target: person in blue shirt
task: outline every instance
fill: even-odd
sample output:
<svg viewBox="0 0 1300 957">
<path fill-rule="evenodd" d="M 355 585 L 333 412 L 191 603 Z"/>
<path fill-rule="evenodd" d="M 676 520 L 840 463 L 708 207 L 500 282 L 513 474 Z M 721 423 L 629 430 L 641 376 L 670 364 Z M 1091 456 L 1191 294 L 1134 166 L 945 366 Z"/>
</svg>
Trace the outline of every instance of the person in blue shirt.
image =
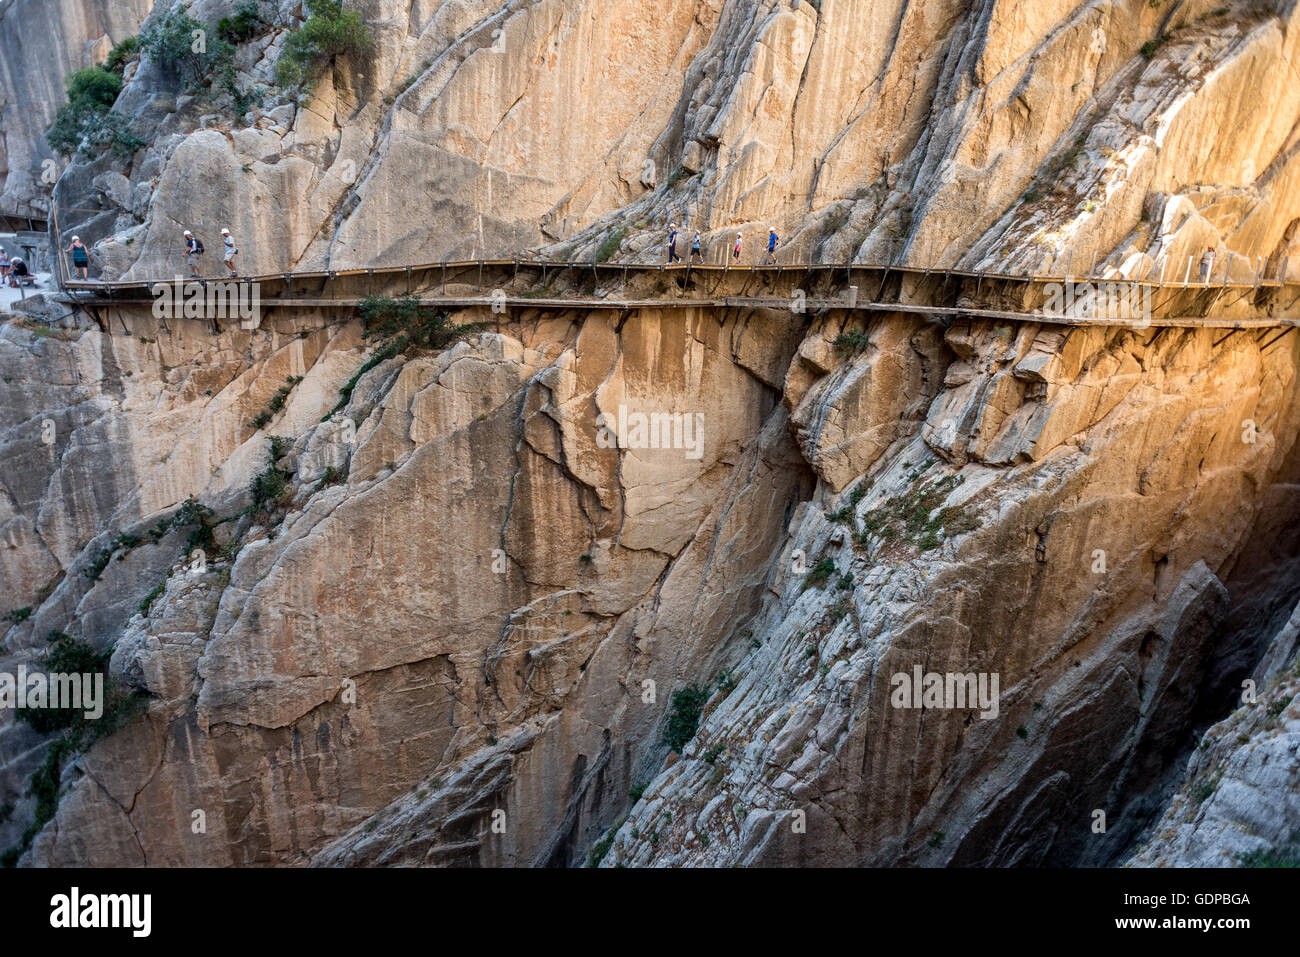
<svg viewBox="0 0 1300 957">
<path fill-rule="evenodd" d="M 70 246 L 64 251 L 72 253 L 73 259 L 74 271 L 79 272 L 82 280 L 88 279 L 88 248 L 83 244 L 78 236 L 73 235 Z"/>
<path fill-rule="evenodd" d="M 700 233 L 696 231 L 693 236 L 691 250 L 691 262 L 693 263 L 697 256 L 701 264 L 703 264 L 702 246 Z"/>
<path fill-rule="evenodd" d="M 678 229 L 677 224 L 673 223 L 669 225 L 668 242 L 668 263 L 680 262 L 680 258 L 676 253 L 676 242 Z"/>
<path fill-rule="evenodd" d="M 778 237 L 774 228 L 769 229 L 767 265 L 775 264 L 776 260 L 775 255 L 775 251 L 778 241 Z"/>
</svg>

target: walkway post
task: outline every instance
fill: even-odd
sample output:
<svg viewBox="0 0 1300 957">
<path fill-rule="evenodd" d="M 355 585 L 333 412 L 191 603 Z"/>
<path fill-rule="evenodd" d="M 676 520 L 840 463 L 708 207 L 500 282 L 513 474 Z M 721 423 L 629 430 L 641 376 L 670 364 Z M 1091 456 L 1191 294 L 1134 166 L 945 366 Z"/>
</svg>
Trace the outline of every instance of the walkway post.
<svg viewBox="0 0 1300 957">
<path fill-rule="evenodd" d="M 1194 257 L 1189 255 L 1182 285 L 1185 287 L 1188 285 L 1190 275 L 1190 271 Z"/>
</svg>

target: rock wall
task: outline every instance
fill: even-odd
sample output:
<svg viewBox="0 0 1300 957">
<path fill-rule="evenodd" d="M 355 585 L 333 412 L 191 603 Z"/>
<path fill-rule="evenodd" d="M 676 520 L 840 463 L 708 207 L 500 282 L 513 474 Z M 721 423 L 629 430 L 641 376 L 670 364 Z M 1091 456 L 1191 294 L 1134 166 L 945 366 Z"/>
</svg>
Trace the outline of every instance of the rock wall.
<svg viewBox="0 0 1300 957">
<path fill-rule="evenodd" d="M 23 859 L 29 863 L 577 864 L 604 839 L 604 863 L 1102 863 L 1118 859 L 1157 815 L 1202 722 L 1225 707 L 1300 597 L 1295 526 L 1295 345 L 1208 330 L 1061 330 L 960 321 L 944 328 L 884 316 L 855 355 L 832 345 L 841 328 L 822 318 L 806 329 L 787 314 L 524 316 L 434 357 L 384 360 L 359 376 L 345 404 L 322 421 L 363 359 L 356 326 L 300 326 L 204 338 L 195 320 L 148 331 L 143 313 L 110 336 L 94 328 L 52 340 L 10 323 L 11 348 L 135 357 L 139 370 L 101 415 L 124 440 L 101 453 L 149 466 L 102 469 L 114 486 L 77 473 L 69 452 L 93 433 L 75 428 L 47 489 L 90 482 L 105 504 L 100 535 L 66 559 L 53 592 L 7 635 L 8 662 L 28 661 L 50 629 L 114 645 L 113 672 L 148 695 L 147 713 L 65 768 L 58 812 Z M 140 532 L 194 492 L 222 518 L 212 561 L 191 571 L 182 533 L 114 553 L 99 582 L 78 573 L 120 530 Z M 968 708 L 899 709 L 890 705 L 891 677 L 924 670 L 997 674 L 1001 691 L 994 720 Z M 614 448 L 602 426 L 640 409 L 704 416 L 699 458 L 683 448 Z M 278 462 L 293 490 L 283 522 L 240 514 L 271 433 L 294 437 Z M 44 754 L 31 729 L 9 722 L 1 733 L 8 791 L 25 817 L 22 783 Z M 679 758 L 662 743 L 674 691 L 706 686 L 705 720 Z M 132 438 L 133 408 L 148 406 L 148 421 L 209 437 L 206 451 L 158 429 Z M 263 430 L 246 421 L 289 376 L 303 375 Z M 148 442 L 182 453 L 153 464 Z M 161 371 L 188 348 L 187 373 Z M 1256 565 L 1266 559 L 1277 570 L 1262 589 Z M 1102 836 L 1089 826 L 1100 808 L 1110 824 Z"/>
<path fill-rule="evenodd" d="M 0 671 L 32 663 L 53 631 L 113 650 L 113 676 L 139 693 L 143 714 L 60 766 L 57 809 L 21 856 L 22 864 L 1100 864 L 1224 862 L 1283 848 L 1294 810 L 1260 811 L 1295 779 L 1286 685 L 1300 585 L 1295 335 L 1232 330 L 1080 328 L 882 315 L 863 325 L 761 310 L 521 311 L 439 353 L 376 355 L 355 317 L 297 313 L 250 330 L 128 307 L 0 324 L 0 576 L 12 601 Z M 550 255 L 655 259 L 667 221 L 756 244 L 771 224 L 789 241 L 782 256 L 967 265 L 1140 276 L 1167 274 L 1208 244 L 1235 279 L 1297 267 L 1297 2 L 868 3 L 741 0 L 696 5 L 560 2 L 426 4 L 375 0 L 358 6 L 378 41 L 369 57 L 336 59 L 301 103 L 274 88 L 238 117 L 228 96 L 184 90 L 160 63 L 133 63 L 117 106 L 150 140 L 133 158 L 73 162 L 54 191 L 104 274 L 154 278 L 177 271 L 180 229 L 235 231 L 245 272 L 387 264 L 538 249 Z M 4 710 L 0 728 L 0 849 L 17 846 L 39 809 L 27 784 L 51 743 Z M 265 86 L 302 8 L 285 0 L 235 55 L 238 88 Z M 988 706 L 895 699 L 896 677 L 916 671 L 997 678 Z M 1262 688 L 1259 705 L 1200 735 L 1235 708 L 1247 677 Z M 201 0 L 186 9 L 209 24 L 233 5 Z M 1215 774 L 1215 797 L 1186 812 Z M 145 27 L 179 5 L 159 2 Z"/>
<path fill-rule="evenodd" d="M 153 0 L 11 0 L 0 6 L 0 215 L 29 216 L 46 220 L 53 177 L 43 178 L 45 161 L 53 158 L 44 136 L 58 109 L 66 100 L 65 79 L 70 72 L 104 61 L 114 44 L 133 34 L 153 6 Z M 59 161 L 54 172 L 60 172 L 64 163 Z"/>
<path fill-rule="evenodd" d="M 239 48 L 237 84 L 259 93 L 260 106 L 236 117 L 227 97 L 185 93 L 148 59 L 134 72 L 117 106 L 150 133 L 151 145 L 127 163 L 109 158 L 74 165 L 59 186 L 59 204 L 81 210 L 63 225 L 95 240 L 95 263 L 107 276 L 169 277 L 179 265 L 182 228 L 215 238 L 227 226 L 237 238 L 246 274 L 489 258 L 537 249 L 559 258 L 658 260 L 670 221 L 703 234 L 707 257 L 720 262 L 741 232 L 746 263 L 759 261 L 769 226 L 781 234 L 783 261 L 885 261 L 1067 272 L 1179 277 L 1208 244 L 1235 278 L 1300 272 L 1300 96 L 1293 81 L 1300 8 L 1293 0 L 1100 0 L 1038 4 L 1032 14 L 1005 0 L 879 4 L 873 0 L 734 0 L 697 4 L 532 2 L 413 5 L 407 0 L 373 0 L 360 6 L 376 40 L 371 55 L 338 59 L 302 102 L 274 85 L 274 61 L 302 11 L 292 3 L 266 4 L 267 29 Z M 206 0 L 190 11 L 211 21 L 230 5 Z"/>
<path fill-rule="evenodd" d="M 751 627 L 756 641 L 711 697 L 699 732 L 677 760 L 651 781 L 613 836 L 605 864 L 1059 865 L 1108 863 L 1120 856 L 1160 809 L 1162 784 L 1179 771 L 1201 709 L 1227 703 L 1244 674 L 1222 662 L 1238 650 L 1257 657 L 1272 630 L 1226 635 L 1252 589 L 1235 587 L 1234 565 L 1257 548 L 1295 554 L 1293 528 L 1279 541 L 1264 508 L 1295 509 L 1294 352 L 1265 351 L 1248 337 L 1215 345 L 1213 332 L 1013 331 L 957 323 L 945 335 L 956 357 L 940 377 L 926 377 L 924 333 L 911 339 L 919 381 L 933 382 L 924 421 L 861 464 L 855 489 L 836 497 L 832 481 L 797 516 L 774 571 L 770 601 Z M 892 676 L 922 672 L 999 675 L 1001 696 L 995 717 L 972 707 L 899 708 Z M 862 372 L 896 359 L 887 325 L 872 336 L 880 351 L 838 368 L 799 400 L 791 418 L 835 420 L 815 406 L 857 405 Z M 944 506 L 968 508 L 971 522 L 946 524 L 929 539 L 889 534 L 889 518 L 917 512 L 923 517 Z M 1279 561 L 1269 621 L 1285 620 L 1297 583 L 1293 568 Z M 829 558 L 835 570 L 819 588 L 790 570 L 796 551 L 808 567 Z M 1105 832 L 1092 828 L 1101 810 Z"/>
</svg>

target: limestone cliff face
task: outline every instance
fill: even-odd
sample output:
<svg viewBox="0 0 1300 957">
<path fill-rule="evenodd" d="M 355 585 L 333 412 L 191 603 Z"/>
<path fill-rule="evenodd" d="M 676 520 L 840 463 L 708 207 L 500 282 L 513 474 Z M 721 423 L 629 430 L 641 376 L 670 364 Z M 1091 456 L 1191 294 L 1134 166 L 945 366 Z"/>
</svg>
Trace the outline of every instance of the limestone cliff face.
<svg viewBox="0 0 1300 957">
<path fill-rule="evenodd" d="M 0 577 L 12 602 L 0 672 L 33 662 L 53 630 L 113 651 L 112 674 L 140 694 L 143 714 L 60 766 L 56 809 L 20 859 L 40 864 L 961 864 L 1238 863 L 1300 829 L 1290 715 L 1300 567 L 1297 336 L 1233 330 L 1074 328 L 881 314 L 867 323 L 765 310 L 517 311 L 440 353 L 375 357 L 356 317 L 296 311 L 249 330 L 126 307 L 0 326 Z M 880 259 L 1012 269 L 1159 276 L 1211 243 L 1234 277 L 1299 269 L 1297 2 L 881 3 L 742 0 L 697 4 L 371 0 L 360 6 L 378 41 L 371 58 L 337 60 L 301 104 L 270 89 L 247 115 L 182 90 L 148 59 L 130 67 L 118 107 L 150 135 L 135 157 L 72 163 L 54 191 L 106 274 L 156 278 L 176 272 L 179 229 L 235 231 L 245 272 L 387 264 L 520 251 L 592 258 L 616 234 L 619 258 L 654 259 L 669 220 L 718 238 L 779 228 L 789 258 Z M 28 785 L 50 743 L 4 710 L 0 724 L 0 851 L 17 845 L 38 811 Z M 917 671 L 997 678 L 990 707 L 905 706 L 894 679 Z M 235 55 L 240 88 L 265 85 L 302 7 L 285 0 Z M 209 513 L 212 539 L 196 557 L 193 496 Z M 199 0 L 187 9 L 209 23 L 233 5 Z M 628 416 L 658 413 L 657 443 Z M 1258 704 L 1238 711 L 1245 678 L 1258 686 Z M 146 27 L 180 4 L 158 0 Z"/>
<path fill-rule="evenodd" d="M 93 641 L 118 633 L 114 667 L 151 695 L 149 716 L 84 757 L 59 814 L 33 849 L 33 861 L 255 862 L 300 860 L 436 772 L 452 778 L 488 761 L 525 764 L 497 783 L 557 797 L 519 814 L 514 843 L 495 859 L 531 863 L 557 852 L 570 809 L 555 788 L 591 760 L 625 788 L 643 751 L 610 736 L 652 742 L 660 708 L 628 708 L 619 685 L 643 674 L 670 688 L 678 672 L 708 669 L 722 648 L 717 641 L 757 607 L 766 558 L 777 545 L 785 516 L 811 489 L 811 477 L 791 443 L 774 383 L 796 340 L 782 317 L 739 317 L 724 323 L 687 311 L 667 316 L 527 325 L 458 346 L 437 359 L 391 360 L 365 373 L 338 417 L 306 428 L 288 459 L 304 484 L 291 518 L 273 531 L 242 523 L 237 554 L 196 575 L 157 566 L 155 553 L 177 548 L 175 540 L 124 551 L 98 584 L 71 573 L 8 642 L 17 655 L 74 614 Z M 178 427 L 212 433 L 227 462 L 214 470 L 197 449 L 157 466 L 183 492 L 200 486 L 221 515 L 237 510 L 238 490 L 261 464 L 265 432 L 246 439 L 239 422 L 263 383 L 305 374 L 274 428 L 295 433 L 334 406 L 341 380 L 359 361 L 354 327 L 323 337 L 307 328 L 230 342 L 260 360 L 191 404 L 183 400 L 190 383 L 173 382 L 154 403 L 176 407 Z M 623 452 L 602 445 L 595 416 L 665 403 L 705 419 L 697 459 L 672 448 Z M 196 344 L 185 334 L 150 330 L 161 339 L 139 352 L 157 359 Z M 209 834 L 194 842 L 182 826 L 191 806 L 209 814 Z M 113 517 L 118 528 L 132 527 L 147 481 Z M 147 615 L 132 612 L 143 590 L 164 579 L 167 587 Z M 342 485 L 317 486 L 330 463 L 348 476 Z M 83 562 L 104 543 L 101 536 L 68 564 Z M 355 685 L 355 706 L 340 699 L 347 682 Z M 103 338 L 88 330 L 66 348 Z M 115 343 L 134 353 L 139 336 Z"/>
<path fill-rule="evenodd" d="M 57 816 L 34 841 L 27 863 L 576 863 L 614 825 L 605 863 L 1094 863 L 1117 859 L 1158 812 L 1198 723 L 1224 707 L 1294 607 L 1300 586 L 1295 564 L 1295 346 L 1209 330 L 1073 331 L 959 322 L 945 331 L 886 316 L 869 326 L 867 348 L 850 357 L 830 347 L 838 327 L 756 312 L 720 319 L 685 310 L 650 317 L 520 320 L 429 358 L 389 359 L 362 374 L 343 407 L 321 422 L 363 357 L 356 326 L 299 325 L 205 339 L 197 322 L 162 330 L 144 315 L 111 336 L 92 328 L 44 339 L 13 323 L 5 329 L 14 364 L 82 353 L 87 385 L 67 390 L 68 437 L 49 450 L 29 417 L 8 431 L 33 495 L 10 506 L 8 562 L 25 569 L 48 540 L 54 589 L 6 638 L 10 665 L 29 660 L 49 629 L 116 644 L 113 671 L 149 694 L 147 713 L 67 766 Z M 220 517 L 239 516 L 248 480 L 263 466 L 267 432 L 297 437 L 278 462 L 295 479 L 288 515 L 273 528 L 248 515 L 217 526 L 221 548 L 201 570 L 187 567 L 183 532 L 116 550 L 98 582 L 78 573 L 118 531 L 141 533 L 185 495 L 198 492 Z M 891 676 L 922 669 L 999 675 L 998 715 L 891 707 Z M 705 415 L 700 458 L 680 448 L 609 448 L 595 417 L 624 407 Z M 678 760 L 662 743 L 673 690 L 700 683 L 711 690 L 702 727 Z M 7 787 L 23 813 L 22 783 L 44 753 L 30 728 L 9 722 L 2 731 Z M 87 512 L 55 497 L 63 487 L 95 490 L 103 531 L 84 547 L 40 516 Z M 303 377 L 266 431 L 247 424 L 288 375 Z M 98 470 L 79 473 L 77 449 L 99 442 Z M 1110 820 L 1104 836 L 1089 828 L 1096 808 Z M 190 832 L 193 811 L 205 811 L 207 833 Z"/>
<path fill-rule="evenodd" d="M 1300 686 L 1295 643 L 1300 621 L 1294 613 L 1271 643 L 1242 692 L 1245 703 L 1231 715 L 1208 729 L 1187 765 L 1184 782 L 1151 832 L 1150 838 L 1130 862 L 1136 866 L 1183 866 L 1216 867 L 1289 863 L 1292 867 L 1300 856 L 1300 790 L 1297 786 L 1297 755 L 1300 744 L 1300 727 L 1294 698 Z"/>
<path fill-rule="evenodd" d="M 261 106 L 235 117 L 228 102 L 186 94 L 145 58 L 117 104 L 153 141 L 128 163 L 107 158 L 74 165 L 58 186 L 56 202 L 71 209 L 63 225 L 95 240 L 95 262 L 107 274 L 150 278 L 175 271 L 183 227 L 211 236 L 228 226 L 238 238 L 246 273 L 487 258 L 539 247 L 560 258 L 659 259 L 668 222 L 702 231 L 710 256 L 720 262 L 738 230 L 746 236 L 745 262 L 757 262 L 769 225 L 779 230 L 784 261 L 896 261 L 1080 273 L 1093 267 L 1130 276 L 1182 276 L 1189 257 L 1215 244 L 1220 268 L 1238 277 L 1300 269 L 1300 86 L 1295 84 L 1300 8 L 1293 0 L 1114 0 L 1026 5 L 1005 0 L 911 2 L 748 0 L 671 5 L 640 0 L 593 4 L 563 0 L 412 5 L 409 0 L 373 0 L 360 6 L 377 40 L 372 55 L 338 60 L 301 104 L 273 86 L 273 66 L 301 8 L 264 3 L 267 28 L 239 48 L 238 85 L 259 92 Z M 231 4 L 199 0 L 190 13 L 211 22 Z M 180 4 L 160 1 L 149 23 Z"/>
<path fill-rule="evenodd" d="M 0 214 L 47 218 L 52 177 L 43 178 L 45 161 L 53 158 L 44 137 L 59 107 L 65 102 L 64 81 L 68 73 L 103 61 L 115 43 L 134 34 L 153 5 L 153 0 L 9 0 L 0 6 Z"/>
<path fill-rule="evenodd" d="M 1294 509 L 1294 355 L 1265 352 L 1248 338 L 1213 349 L 1211 333 L 1165 331 L 1157 335 L 1075 330 L 1067 342 L 1056 332 L 956 326 L 946 336 L 957 357 L 940 376 L 921 422 L 855 468 L 862 476 L 851 495 L 833 496 L 831 482 L 795 517 L 763 611 L 750 625 L 756 641 L 708 703 L 706 721 L 679 761 L 652 780 L 613 838 L 606 864 L 1101 864 L 1119 857 L 1161 801 L 1161 787 L 1202 707 L 1234 694 L 1224 657 L 1257 654 L 1266 638 L 1244 622 L 1285 620 L 1293 578 L 1262 608 L 1236 577 L 1251 552 L 1294 547 L 1294 529 L 1283 533 L 1268 518 L 1275 502 Z M 898 708 L 891 676 L 921 671 L 999 674 L 1002 694 L 996 718 L 971 709 Z M 975 528 L 917 544 L 872 532 L 873 523 L 927 487 L 951 490 L 923 507 L 966 504 Z M 799 401 L 792 418 L 813 417 L 809 406 L 847 404 L 861 377 L 852 366 L 837 368 Z M 836 572 L 818 589 L 787 571 L 796 548 L 810 563 L 831 559 Z M 898 361 L 887 328 L 879 329 L 880 353 L 855 360 L 864 369 Z M 925 341 L 915 335 L 904 353 L 925 382 Z M 1104 834 L 1092 831 L 1098 808 L 1109 822 Z M 1268 422 L 1268 438 L 1252 433 L 1249 422 Z"/>
</svg>

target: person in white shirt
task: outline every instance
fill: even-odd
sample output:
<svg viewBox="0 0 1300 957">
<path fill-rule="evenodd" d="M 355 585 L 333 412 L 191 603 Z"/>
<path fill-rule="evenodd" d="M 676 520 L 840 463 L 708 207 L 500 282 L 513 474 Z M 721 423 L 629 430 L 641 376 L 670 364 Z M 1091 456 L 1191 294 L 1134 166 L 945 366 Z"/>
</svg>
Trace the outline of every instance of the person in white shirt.
<svg viewBox="0 0 1300 957">
<path fill-rule="evenodd" d="M 235 257 L 239 252 L 236 247 L 228 229 L 224 227 L 221 231 L 224 247 L 224 251 L 223 260 L 230 272 L 230 279 L 238 276 L 234 263 Z"/>
</svg>

